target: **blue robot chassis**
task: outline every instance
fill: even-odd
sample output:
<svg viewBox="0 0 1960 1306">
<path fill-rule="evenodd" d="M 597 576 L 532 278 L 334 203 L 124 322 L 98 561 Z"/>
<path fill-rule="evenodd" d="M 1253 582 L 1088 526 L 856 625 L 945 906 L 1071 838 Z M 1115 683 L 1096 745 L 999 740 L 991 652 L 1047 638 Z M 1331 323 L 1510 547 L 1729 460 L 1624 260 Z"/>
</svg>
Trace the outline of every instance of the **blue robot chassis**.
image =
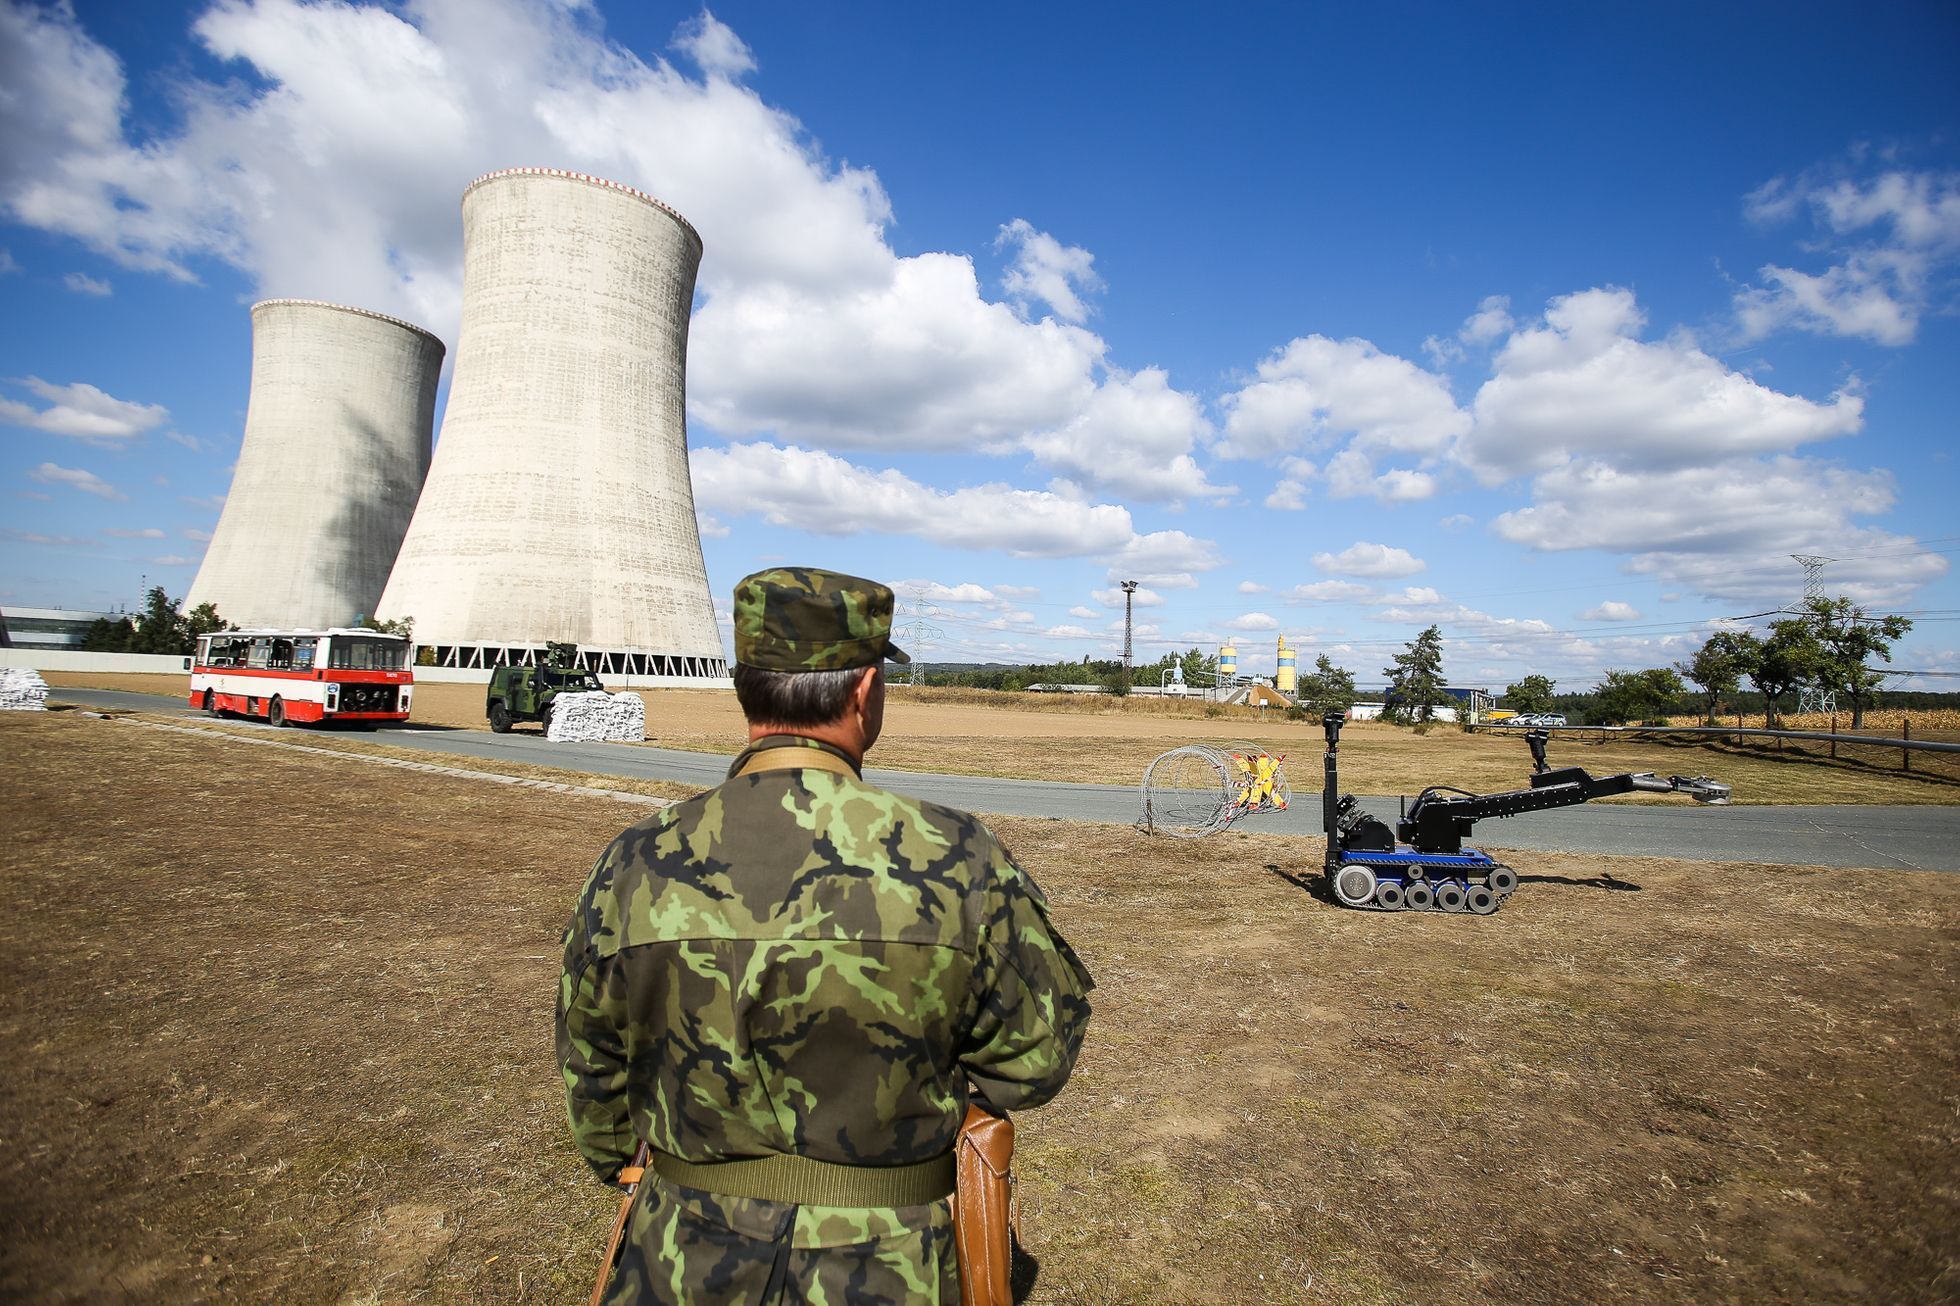
<svg viewBox="0 0 1960 1306">
<path fill-rule="evenodd" d="M 1524 734 L 1535 762 L 1529 788 L 1482 795 L 1438 785 L 1424 788 L 1393 828 L 1363 810 L 1354 795 L 1338 793 L 1338 746 L 1345 713 L 1328 713 L 1322 719 L 1328 745 L 1324 760 L 1323 820 L 1326 837 L 1325 874 L 1335 900 L 1343 906 L 1376 911 L 1424 910 L 1487 915 L 1499 909 L 1518 885 L 1517 873 L 1479 849 L 1463 845 L 1477 820 L 1581 804 L 1596 798 L 1637 791 L 1685 793 L 1702 803 L 1727 804 L 1730 788 L 1705 776 L 1661 778 L 1653 773 L 1627 773 L 1597 778 L 1577 767 L 1551 768 L 1545 759 L 1549 732 L 1535 729 Z"/>
</svg>

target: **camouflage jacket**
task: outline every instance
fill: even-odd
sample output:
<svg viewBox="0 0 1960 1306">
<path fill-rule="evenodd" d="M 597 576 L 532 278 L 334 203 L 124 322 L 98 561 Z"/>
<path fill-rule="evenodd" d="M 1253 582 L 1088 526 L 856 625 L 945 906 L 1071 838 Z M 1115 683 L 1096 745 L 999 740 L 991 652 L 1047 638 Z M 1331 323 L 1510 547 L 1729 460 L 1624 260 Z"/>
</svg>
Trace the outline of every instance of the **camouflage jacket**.
<svg viewBox="0 0 1960 1306">
<path fill-rule="evenodd" d="M 696 1163 L 793 1152 L 843 1164 L 900 1165 L 935 1157 L 953 1146 L 971 1085 L 1000 1110 L 1046 1103 L 1068 1079 L 1089 1017 L 1090 977 L 1049 919 L 1045 898 L 982 823 L 966 813 L 892 794 L 852 776 L 799 767 L 740 776 L 625 830 L 598 859 L 566 934 L 556 1038 L 576 1146 L 603 1178 L 613 1180 L 639 1141 Z M 958 1302 L 948 1202 L 888 1209 L 794 1206 L 677 1188 L 649 1173 L 608 1300 L 616 1302 Z M 731 776 L 760 748 L 825 746 L 793 736 L 774 736 L 738 758 Z"/>
</svg>

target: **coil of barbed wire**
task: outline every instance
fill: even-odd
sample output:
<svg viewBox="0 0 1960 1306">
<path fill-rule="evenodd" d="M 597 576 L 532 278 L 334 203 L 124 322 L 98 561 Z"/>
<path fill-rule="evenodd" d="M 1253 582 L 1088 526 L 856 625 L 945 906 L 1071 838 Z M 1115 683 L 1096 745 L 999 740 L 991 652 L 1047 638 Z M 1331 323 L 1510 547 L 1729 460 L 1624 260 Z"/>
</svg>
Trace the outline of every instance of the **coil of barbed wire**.
<svg viewBox="0 0 1960 1306">
<path fill-rule="evenodd" d="M 1254 744 L 1185 745 L 1160 755 L 1146 768 L 1142 783 L 1143 815 L 1138 825 L 1147 832 L 1183 838 L 1198 838 L 1223 831 L 1246 815 L 1284 808 L 1291 798 L 1281 759 Z"/>
</svg>

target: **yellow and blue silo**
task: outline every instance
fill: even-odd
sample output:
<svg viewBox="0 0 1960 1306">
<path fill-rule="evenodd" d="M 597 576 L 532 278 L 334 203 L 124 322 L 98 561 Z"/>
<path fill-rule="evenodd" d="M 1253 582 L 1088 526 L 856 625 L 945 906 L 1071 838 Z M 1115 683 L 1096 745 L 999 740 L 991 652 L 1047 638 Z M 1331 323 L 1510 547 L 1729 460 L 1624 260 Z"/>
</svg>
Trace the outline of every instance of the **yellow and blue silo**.
<svg viewBox="0 0 1960 1306">
<path fill-rule="evenodd" d="M 1277 670 L 1274 687 L 1281 693 L 1291 695 L 1297 692 L 1297 680 L 1296 651 L 1288 646 L 1285 638 L 1282 634 L 1278 639 L 1277 660 Z"/>
<path fill-rule="evenodd" d="M 1227 643 L 1220 647 L 1218 657 L 1218 680 L 1221 685 L 1230 684 L 1237 675 L 1237 650 L 1233 644 Z"/>
</svg>

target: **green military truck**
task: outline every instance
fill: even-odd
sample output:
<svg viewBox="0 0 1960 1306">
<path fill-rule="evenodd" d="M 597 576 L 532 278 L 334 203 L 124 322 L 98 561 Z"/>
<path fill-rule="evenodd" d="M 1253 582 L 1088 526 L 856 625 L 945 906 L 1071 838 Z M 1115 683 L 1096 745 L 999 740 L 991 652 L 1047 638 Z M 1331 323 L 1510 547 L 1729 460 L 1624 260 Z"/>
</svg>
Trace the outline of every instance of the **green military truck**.
<svg viewBox="0 0 1960 1306">
<path fill-rule="evenodd" d="M 500 664 L 493 669 L 486 696 L 486 713 L 491 729 L 498 733 L 508 732 L 514 723 L 527 721 L 548 722 L 551 703 L 559 693 L 599 691 L 604 688 L 595 674 L 573 665 L 577 646 L 569 644 L 549 644 L 545 664 L 536 666 Z"/>
</svg>

